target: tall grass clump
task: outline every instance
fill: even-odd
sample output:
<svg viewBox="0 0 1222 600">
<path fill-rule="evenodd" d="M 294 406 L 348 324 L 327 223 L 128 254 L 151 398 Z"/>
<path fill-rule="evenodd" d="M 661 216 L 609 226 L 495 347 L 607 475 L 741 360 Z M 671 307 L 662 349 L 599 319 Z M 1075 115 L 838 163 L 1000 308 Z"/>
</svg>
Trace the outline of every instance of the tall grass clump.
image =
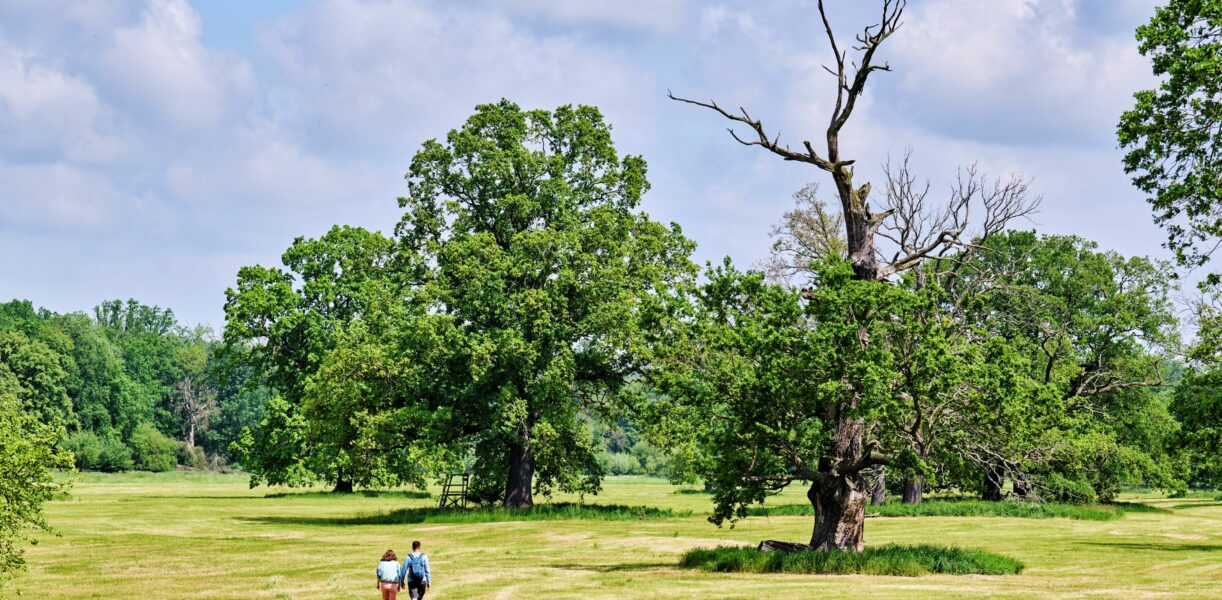
<svg viewBox="0 0 1222 600">
<path fill-rule="evenodd" d="M 1130 505 L 1080 505 L 1056 503 L 1016 502 L 1011 501 L 991 502 L 976 500 L 929 500 L 918 504 L 887 503 L 866 508 L 867 515 L 885 517 L 913 517 L 924 516 L 947 517 L 1002 517 L 1025 518 L 1065 518 L 1081 520 L 1104 521 L 1121 518 Z M 747 511 L 748 516 L 813 516 L 813 507 L 809 504 L 787 504 L 774 506 L 751 507 Z M 1133 508 L 1131 512 L 1149 512 L 1158 510 L 1139 504 L 1143 508 Z"/>
<path fill-rule="evenodd" d="M 836 551 L 808 551 L 792 553 L 762 552 L 752 547 L 724 547 L 691 550 L 684 554 L 679 563 L 681 567 L 716 572 L 834 574 L 859 574 L 893 576 L 917 576 L 929 574 L 956 574 L 1010 575 L 1020 573 L 1025 566 L 1016 559 L 980 550 L 928 545 L 905 545 L 889 544 L 884 546 L 868 548 L 862 552 Z"/>
</svg>

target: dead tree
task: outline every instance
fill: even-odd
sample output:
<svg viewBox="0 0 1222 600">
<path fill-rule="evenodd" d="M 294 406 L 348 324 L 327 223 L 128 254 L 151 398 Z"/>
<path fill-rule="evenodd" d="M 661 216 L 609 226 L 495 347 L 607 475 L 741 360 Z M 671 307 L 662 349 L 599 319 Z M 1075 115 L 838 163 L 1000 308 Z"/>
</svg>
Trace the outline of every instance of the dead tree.
<svg viewBox="0 0 1222 600">
<path fill-rule="evenodd" d="M 797 150 L 780 142 L 780 134 L 770 135 L 763 123 L 741 106 L 736 113 L 711 100 L 706 102 L 668 94 L 671 99 L 712 110 L 733 123 L 727 130 L 737 143 L 758 147 L 787 161 L 806 163 L 831 175 L 843 220 L 845 251 L 857 280 L 881 282 L 920 265 L 927 258 L 945 256 L 951 249 L 964 247 L 968 213 L 976 188 L 965 188 L 959 194 L 962 204 L 952 203 L 943 217 L 919 221 L 925 228 L 915 233 L 910 219 L 927 214 L 920 206 L 923 199 L 902 190 L 888 190 L 888 205 L 876 212 L 870 204 L 871 183 L 855 183 L 854 160 L 841 155 L 841 133 L 854 113 L 871 73 L 890 70 L 889 64 L 876 62 L 878 49 L 901 27 L 905 0 L 883 0 L 880 22 L 865 28 L 856 38 L 852 60 L 847 49 L 842 50 L 829 21 L 823 0 L 818 1 L 818 13 L 836 62 L 826 69 L 836 80 L 835 104 L 819 150 L 809 139 Z M 810 547 L 822 550 L 862 550 L 863 542 L 864 508 L 870 497 L 865 471 L 888 461 L 876 440 L 866 439 L 867 424 L 857 414 L 857 394 L 847 394 L 847 399 L 833 409 L 834 430 L 826 454 L 818 459 L 815 470 L 806 465 L 801 478 L 811 482 L 807 495 L 816 512 Z M 986 228 L 991 218 L 1006 220 L 1008 215 L 1021 214 L 1027 209 L 996 207 L 986 215 Z M 879 239 L 893 241 L 895 248 L 887 261 L 880 252 Z M 879 233 L 895 224 L 911 233 L 891 238 Z M 746 128 L 744 134 L 734 127 Z"/>
</svg>

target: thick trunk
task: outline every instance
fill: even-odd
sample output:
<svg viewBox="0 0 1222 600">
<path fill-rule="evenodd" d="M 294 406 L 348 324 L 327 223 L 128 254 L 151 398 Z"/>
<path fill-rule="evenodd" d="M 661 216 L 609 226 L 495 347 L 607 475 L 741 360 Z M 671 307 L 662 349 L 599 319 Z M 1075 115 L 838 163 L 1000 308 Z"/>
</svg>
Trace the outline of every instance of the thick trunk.
<svg viewBox="0 0 1222 600">
<path fill-rule="evenodd" d="M 864 511 L 867 501 L 867 495 L 862 488 L 863 479 L 858 475 L 840 477 L 826 484 L 813 483 L 807 494 L 814 508 L 815 520 L 810 546 L 817 550 L 844 550 L 860 552 L 863 548 Z"/>
<path fill-rule="evenodd" d="M 193 448 L 195 445 L 195 438 L 196 426 L 194 420 L 190 421 L 187 435 L 186 444 L 189 448 Z"/>
<path fill-rule="evenodd" d="M 337 473 L 337 477 L 333 493 L 352 493 L 354 490 L 354 484 L 350 479 L 346 479 L 341 469 Z"/>
<path fill-rule="evenodd" d="M 837 426 L 828 455 L 821 460 L 820 472 L 832 474 L 825 480 L 813 482 L 807 494 L 816 514 L 810 545 L 818 550 L 834 550 L 863 551 L 864 510 L 869 499 L 865 478 L 861 471 L 839 475 L 835 474 L 838 466 L 859 460 L 863 453 L 864 421 L 860 419 L 842 416 L 837 419 Z M 843 414 L 853 410 L 855 406 L 843 406 Z"/>
<path fill-rule="evenodd" d="M 918 475 L 913 478 L 904 481 L 903 495 L 902 502 L 905 504 L 920 504 L 923 499 L 923 476 Z"/>
<path fill-rule="evenodd" d="M 532 492 L 534 472 L 535 468 L 533 454 L 525 440 L 519 440 L 511 444 L 509 450 L 509 464 L 504 501 L 504 508 L 521 508 L 533 506 L 533 497 Z"/>
<path fill-rule="evenodd" d="M 1002 487 L 1004 476 L 1002 470 L 995 467 L 987 467 L 984 473 L 984 490 L 982 494 L 982 500 L 989 501 L 999 501 L 1003 499 L 1002 491 Z"/>
<path fill-rule="evenodd" d="M 875 468 L 875 475 L 871 491 L 871 497 L 870 504 L 875 506 L 884 504 L 886 499 L 886 474 L 884 466 L 880 465 Z"/>
</svg>

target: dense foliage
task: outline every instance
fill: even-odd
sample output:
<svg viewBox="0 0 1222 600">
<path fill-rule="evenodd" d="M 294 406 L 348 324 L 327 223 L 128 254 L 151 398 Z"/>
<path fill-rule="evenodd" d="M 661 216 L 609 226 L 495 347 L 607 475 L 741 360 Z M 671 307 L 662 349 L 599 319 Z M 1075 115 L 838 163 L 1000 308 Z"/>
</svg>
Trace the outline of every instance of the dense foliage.
<svg viewBox="0 0 1222 600">
<path fill-rule="evenodd" d="M 1134 107 L 1123 115 L 1118 128 L 1120 144 L 1129 150 L 1123 162 L 1135 185 L 1149 195 L 1156 219 L 1168 231 L 1168 247 L 1174 251 L 1182 265 L 1197 266 L 1207 261 L 1222 234 L 1222 213 L 1217 209 L 1222 196 L 1222 157 L 1216 150 L 1222 142 L 1222 3 L 1218 0 L 1172 0 L 1156 9 L 1153 19 L 1136 31 L 1141 53 L 1151 58 L 1154 73 L 1162 81 L 1157 89 L 1136 92 Z"/>
</svg>

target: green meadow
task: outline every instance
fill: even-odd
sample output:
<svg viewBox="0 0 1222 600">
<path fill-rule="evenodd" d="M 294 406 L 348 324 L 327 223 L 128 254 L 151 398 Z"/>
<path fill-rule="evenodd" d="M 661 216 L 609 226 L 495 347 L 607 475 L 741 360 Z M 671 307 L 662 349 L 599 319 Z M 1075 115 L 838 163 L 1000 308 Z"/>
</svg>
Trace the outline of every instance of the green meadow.
<svg viewBox="0 0 1222 600">
<path fill-rule="evenodd" d="M 26 553 L 30 568 L 2 593 L 38 598 L 375 598 L 373 566 L 387 547 L 405 553 L 413 539 L 422 539 L 432 562 L 435 584 L 429 598 L 736 598 L 858 597 L 883 598 L 1209 598 L 1222 591 L 1222 503 L 1211 495 L 1181 499 L 1129 494 L 1123 499 L 1134 505 L 1097 508 L 1117 514 L 1107 518 L 1040 515 L 1004 516 L 939 516 L 957 511 L 944 508 L 925 516 L 876 516 L 866 519 L 867 547 L 931 544 L 997 553 L 1022 562 L 1021 575 L 924 575 L 916 577 L 774 573 L 723 573 L 679 567 L 683 554 L 694 549 L 753 545 L 764 539 L 803 541 L 809 537 L 810 516 L 783 514 L 753 515 L 732 528 L 718 528 L 705 520 L 711 504 L 708 496 L 655 478 L 611 477 L 598 496 L 559 496 L 537 514 L 436 512 L 434 499 L 417 492 L 360 493 L 338 496 L 315 491 L 247 488 L 245 476 L 174 472 L 164 474 L 84 475 L 67 497 L 48 503 L 47 513 L 59 536 L 44 536 Z M 796 488 L 770 500 L 769 507 L 799 505 L 804 497 Z"/>
</svg>

